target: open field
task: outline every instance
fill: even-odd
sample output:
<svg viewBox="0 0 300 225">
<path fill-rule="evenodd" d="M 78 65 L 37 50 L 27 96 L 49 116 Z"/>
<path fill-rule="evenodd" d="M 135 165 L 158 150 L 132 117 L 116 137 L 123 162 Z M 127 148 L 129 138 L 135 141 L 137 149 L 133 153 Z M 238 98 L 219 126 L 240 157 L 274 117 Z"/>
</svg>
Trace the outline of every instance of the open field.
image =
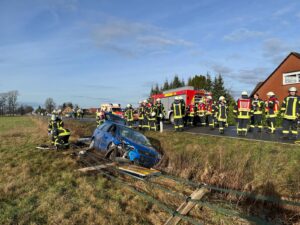
<svg viewBox="0 0 300 225">
<path fill-rule="evenodd" d="M 166 215 L 158 212 L 156 208 L 139 197 L 132 194 L 127 190 L 116 185 L 112 182 L 100 176 L 85 176 L 75 171 L 78 166 L 66 153 L 53 151 L 44 151 L 36 150 L 35 146 L 47 141 L 46 128 L 46 124 L 41 121 L 33 120 L 27 117 L 5 118 L 0 118 L 0 165 L 1 169 L 0 178 L 0 224 L 6 225 L 9 224 L 154 224 L 150 221 L 162 221 Z"/>
<path fill-rule="evenodd" d="M 163 224 L 169 215 L 156 206 L 135 195 L 125 188 L 101 176 L 93 174 L 87 176 L 76 171 L 79 166 L 70 156 L 68 152 L 46 151 L 36 150 L 35 146 L 47 142 L 46 121 L 27 117 L 0 118 L 0 165 L 3 172 L 0 175 L 0 224 Z M 298 148 L 278 144 L 256 143 L 246 141 L 170 132 L 163 133 L 145 132 L 151 141 L 158 149 L 164 153 L 164 157 L 158 168 L 171 174 L 201 182 L 277 197 L 281 196 L 290 197 L 294 200 L 299 200 L 299 190 L 300 176 L 298 167 L 300 160 L 300 153 Z M 208 224 L 249 224 L 226 217 L 207 210 L 202 207 L 197 207 L 191 213 Z M 95 127 L 94 123 L 80 123 L 76 121 L 66 121 L 66 127 L 72 131 L 72 141 L 79 137 L 89 136 Z M 182 201 L 178 199 L 167 200 L 165 195 L 158 191 L 148 190 L 157 197 L 175 208 Z M 297 224 L 296 211 L 284 215 L 289 217 L 283 219 L 291 222 L 278 224 Z M 234 202 L 238 200 L 232 196 L 219 196 Z M 254 204 L 249 204 L 244 210 L 253 210 Z M 266 204 L 269 210 L 274 206 Z"/>
</svg>

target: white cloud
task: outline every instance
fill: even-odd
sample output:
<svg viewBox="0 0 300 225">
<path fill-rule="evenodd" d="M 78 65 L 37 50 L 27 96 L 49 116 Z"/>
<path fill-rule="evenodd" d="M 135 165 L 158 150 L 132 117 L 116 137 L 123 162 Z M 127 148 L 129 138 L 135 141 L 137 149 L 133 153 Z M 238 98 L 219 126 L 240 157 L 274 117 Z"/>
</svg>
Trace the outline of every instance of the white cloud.
<svg viewBox="0 0 300 225">
<path fill-rule="evenodd" d="M 135 56 L 142 53 L 146 53 L 150 54 L 153 52 L 165 52 L 166 48 L 173 46 L 180 47 L 190 47 L 194 44 L 190 42 L 183 39 L 171 37 L 165 31 L 158 27 L 147 24 L 117 20 L 118 19 L 113 19 L 103 24 L 99 24 L 93 27 L 93 38 L 97 46 L 101 48 L 107 49 L 120 54 L 130 56 Z"/>
<path fill-rule="evenodd" d="M 263 43 L 262 49 L 263 51 L 263 56 L 269 59 L 275 64 L 279 64 L 290 52 L 295 51 L 300 47 L 298 44 L 298 46 L 284 41 L 278 38 L 272 38 L 265 40 Z"/>
<path fill-rule="evenodd" d="M 291 12 L 292 10 L 293 12 L 294 7 L 293 5 L 289 5 L 284 7 L 283 7 L 275 11 L 273 14 L 274 17 L 278 17 L 286 15 L 286 14 Z"/>
<path fill-rule="evenodd" d="M 227 35 L 225 35 L 223 39 L 227 41 L 239 41 L 248 39 L 253 38 L 261 37 L 265 35 L 265 32 L 257 31 L 250 30 L 245 28 L 240 28 Z"/>
</svg>

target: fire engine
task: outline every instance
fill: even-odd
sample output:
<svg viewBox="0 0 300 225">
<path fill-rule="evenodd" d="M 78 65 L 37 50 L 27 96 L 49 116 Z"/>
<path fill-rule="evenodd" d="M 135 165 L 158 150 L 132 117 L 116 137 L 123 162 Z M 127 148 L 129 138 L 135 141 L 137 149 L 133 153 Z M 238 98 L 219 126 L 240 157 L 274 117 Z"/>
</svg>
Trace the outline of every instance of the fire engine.
<svg viewBox="0 0 300 225">
<path fill-rule="evenodd" d="M 152 95 L 151 97 L 155 103 L 158 98 L 162 100 L 161 101 L 164 106 L 166 113 L 166 119 L 173 123 L 174 119 L 173 118 L 173 111 L 171 110 L 171 106 L 176 96 L 182 96 L 185 102 L 186 106 L 190 105 L 191 103 L 195 103 L 199 101 L 199 99 L 206 96 L 211 94 L 202 89 L 203 90 L 195 90 L 195 88 L 191 86 L 186 86 L 180 88 L 172 89 L 165 91 L 161 94 Z"/>
</svg>

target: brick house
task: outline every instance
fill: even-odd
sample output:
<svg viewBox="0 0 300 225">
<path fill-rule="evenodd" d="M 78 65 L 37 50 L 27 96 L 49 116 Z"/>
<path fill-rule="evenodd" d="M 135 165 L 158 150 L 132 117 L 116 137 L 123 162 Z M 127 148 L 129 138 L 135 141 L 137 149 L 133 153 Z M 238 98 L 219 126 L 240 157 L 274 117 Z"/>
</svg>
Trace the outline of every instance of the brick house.
<svg viewBox="0 0 300 225">
<path fill-rule="evenodd" d="M 259 82 L 250 95 L 253 97 L 254 93 L 258 93 L 260 97 L 264 100 L 266 99 L 266 94 L 270 91 L 274 92 L 278 98 L 281 103 L 288 94 L 288 89 L 293 86 L 297 88 L 300 93 L 300 53 L 291 52 L 273 72 L 269 75 L 265 81 Z"/>
</svg>

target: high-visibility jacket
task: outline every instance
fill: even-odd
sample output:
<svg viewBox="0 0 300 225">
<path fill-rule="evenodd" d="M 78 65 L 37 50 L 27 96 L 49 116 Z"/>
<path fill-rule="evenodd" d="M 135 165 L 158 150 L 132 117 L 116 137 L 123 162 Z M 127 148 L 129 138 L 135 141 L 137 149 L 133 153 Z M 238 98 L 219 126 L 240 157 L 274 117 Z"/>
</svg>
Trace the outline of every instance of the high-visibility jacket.
<svg viewBox="0 0 300 225">
<path fill-rule="evenodd" d="M 236 103 L 235 107 L 233 111 L 237 114 L 237 118 L 240 119 L 250 119 L 251 105 L 251 100 L 248 98 L 241 98 L 243 99 L 238 99 L 238 101 Z"/>
<path fill-rule="evenodd" d="M 152 116 L 152 113 L 155 112 L 155 106 L 151 105 L 147 105 L 149 106 L 146 108 L 146 113 L 148 120 L 155 120 L 156 119 L 156 115 L 154 116 Z"/>
<path fill-rule="evenodd" d="M 172 105 L 171 108 L 173 111 L 174 120 L 175 119 L 179 119 L 183 117 L 182 108 L 182 102 L 178 101 L 175 100 Z"/>
<path fill-rule="evenodd" d="M 218 114 L 217 112 L 217 117 L 218 121 L 226 122 L 227 121 L 228 113 L 228 109 L 227 104 L 223 102 L 219 102 L 219 103 L 216 107 Z"/>
<path fill-rule="evenodd" d="M 145 105 L 144 107 L 143 105 L 139 107 L 138 110 L 138 116 L 139 120 L 143 120 L 145 115 Z"/>
<path fill-rule="evenodd" d="M 189 116 L 192 117 L 195 115 L 195 105 L 194 104 L 190 104 L 188 110 Z"/>
<path fill-rule="evenodd" d="M 281 108 L 281 112 L 285 114 L 284 115 L 283 117 L 286 119 L 293 120 L 297 119 L 300 113 L 300 97 L 295 95 L 296 96 L 288 96 L 283 100 Z"/>
<path fill-rule="evenodd" d="M 50 121 L 48 125 L 48 132 L 53 131 L 51 130 L 56 130 L 63 127 L 64 125 L 63 121 L 61 119 L 57 118 L 57 119 L 53 121 L 53 120 Z"/>
<path fill-rule="evenodd" d="M 156 117 L 160 117 L 158 116 L 162 115 L 162 117 L 165 117 L 166 114 L 165 111 L 163 104 L 157 104 L 153 107 L 155 108 L 156 116 Z"/>
<path fill-rule="evenodd" d="M 198 105 L 197 112 L 199 116 L 204 116 L 206 111 L 206 105 L 204 103 L 200 102 Z"/>
<path fill-rule="evenodd" d="M 272 118 L 277 117 L 277 116 L 279 109 L 279 102 L 277 98 L 276 97 L 272 97 L 268 99 L 265 103 L 265 107 L 266 117 L 268 118 Z"/>
<path fill-rule="evenodd" d="M 216 108 L 212 101 L 208 101 L 210 102 L 206 102 L 205 107 L 206 115 L 213 115 L 215 111 L 215 107 Z"/>
<path fill-rule="evenodd" d="M 133 115 L 134 110 L 131 108 L 127 108 L 125 112 L 125 116 L 127 121 L 133 121 L 134 120 Z"/>
<path fill-rule="evenodd" d="M 259 115 L 263 113 L 263 109 L 264 103 L 261 99 L 252 99 L 252 113 L 256 115 Z"/>
</svg>

